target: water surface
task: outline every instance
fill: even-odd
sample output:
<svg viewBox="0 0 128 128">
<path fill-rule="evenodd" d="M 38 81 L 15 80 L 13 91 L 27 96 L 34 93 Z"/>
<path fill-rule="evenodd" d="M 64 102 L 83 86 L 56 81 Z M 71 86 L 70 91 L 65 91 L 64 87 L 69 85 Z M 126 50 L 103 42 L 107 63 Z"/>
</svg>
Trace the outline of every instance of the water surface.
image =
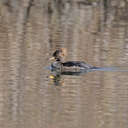
<svg viewBox="0 0 128 128">
<path fill-rule="evenodd" d="M 0 25 L 1 29 L 0 34 L 1 41 L 0 46 L 0 120 L 0 127 L 5 128 L 65 128 L 127 128 L 128 124 L 127 120 L 128 118 L 128 72 L 104 72 L 98 71 L 85 73 L 79 76 L 65 75 L 61 76 L 61 77 L 57 87 L 54 81 L 49 77 L 52 73 L 44 67 L 51 65 L 49 59 L 56 48 L 66 47 L 68 51 L 68 55 L 66 60 L 75 60 L 84 61 L 94 66 L 105 67 L 128 67 L 128 30 L 127 7 L 127 2 L 114 0 L 104 3 L 104 1 L 96 2 L 92 4 L 82 2 L 78 0 L 70 2 L 66 1 L 60 2 L 55 1 L 51 2 L 42 1 L 34 1 L 29 11 L 27 8 L 27 1 L 20 3 L 14 1 L 9 6 L 5 5 L 0 6 L 1 13 L 0 14 L 1 18 Z"/>
</svg>

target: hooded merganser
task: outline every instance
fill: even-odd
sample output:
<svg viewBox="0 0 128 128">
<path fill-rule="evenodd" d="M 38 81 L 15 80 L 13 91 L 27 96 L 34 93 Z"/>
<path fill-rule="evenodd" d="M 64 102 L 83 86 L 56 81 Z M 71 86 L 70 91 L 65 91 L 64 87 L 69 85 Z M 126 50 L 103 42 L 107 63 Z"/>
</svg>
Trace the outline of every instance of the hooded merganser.
<svg viewBox="0 0 128 128">
<path fill-rule="evenodd" d="M 63 72 L 67 71 L 76 72 L 80 72 L 84 70 L 84 71 L 87 70 L 94 68 L 94 67 L 82 61 L 69 61 L 63 62 L 64 57 L 67 55 L 67 50 L 65 48 L 61 48 L 57 50 L 52 54 L 52 58 L 49 60 L 55 60 L 51 65 L 51 70 L 54 71 Z"/>
</svg>

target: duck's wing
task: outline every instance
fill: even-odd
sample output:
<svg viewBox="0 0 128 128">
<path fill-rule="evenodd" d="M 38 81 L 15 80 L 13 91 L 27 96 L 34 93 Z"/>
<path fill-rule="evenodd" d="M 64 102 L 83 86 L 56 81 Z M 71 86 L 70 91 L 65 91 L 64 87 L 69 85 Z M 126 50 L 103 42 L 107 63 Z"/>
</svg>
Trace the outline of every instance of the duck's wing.
<svg viewBox="0 0 128 128">
<path fill-rule="evenodd" d="M 82 61 L 68 61 L 63 63 L 62 62 L 63 66 L 70 67 L 76 66 L 78 67 L 85 68 L 89 68 L 87 69 L 94 67 Z"/>
</svg>

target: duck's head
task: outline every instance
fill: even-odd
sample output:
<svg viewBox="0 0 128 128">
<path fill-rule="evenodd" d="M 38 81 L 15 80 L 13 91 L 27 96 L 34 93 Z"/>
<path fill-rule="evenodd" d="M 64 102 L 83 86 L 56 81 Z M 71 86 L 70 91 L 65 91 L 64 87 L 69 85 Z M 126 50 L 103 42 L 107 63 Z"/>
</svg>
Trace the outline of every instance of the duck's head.
<svg viewBox="0 0 128 128">
<path fill-rule="evenodd" d="M 67 54 L 67 50 L 64 48 L 59 48 L 61 49 L 57 49 L 52 55 L 52 59 L 51 57 L 50 60 L 62 61 Z"/>
</svg>

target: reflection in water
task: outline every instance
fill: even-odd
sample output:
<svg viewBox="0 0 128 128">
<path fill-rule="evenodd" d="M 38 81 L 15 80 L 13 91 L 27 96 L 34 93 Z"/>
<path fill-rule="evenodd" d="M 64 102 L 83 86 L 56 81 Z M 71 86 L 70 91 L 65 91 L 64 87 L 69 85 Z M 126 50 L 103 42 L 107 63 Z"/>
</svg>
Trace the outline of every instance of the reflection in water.
<svg viewBox="0 0 128 128">
<path fill-rule="evenodd" d="M 57 85 L 61 85 L 60 81 L 61 83 L 61 74 L 57 74 L 55 75 L 50 75 L 50 78 L 53 79 L 54 85 L 59 86 Z"/>
<path fill-rule="evenodd" d="M 58 73 L 60 72 L 54 72 L 54 74 L 50 75 L 50 78 L 53 79 L 54 85 L 61 85 L 61 79 L 63 75 L 67 75 L 78 76 L 86 73 L 88 72 L 70 72 L 66 71 L 68 72 L 64 72 Z"/>
</svg>

